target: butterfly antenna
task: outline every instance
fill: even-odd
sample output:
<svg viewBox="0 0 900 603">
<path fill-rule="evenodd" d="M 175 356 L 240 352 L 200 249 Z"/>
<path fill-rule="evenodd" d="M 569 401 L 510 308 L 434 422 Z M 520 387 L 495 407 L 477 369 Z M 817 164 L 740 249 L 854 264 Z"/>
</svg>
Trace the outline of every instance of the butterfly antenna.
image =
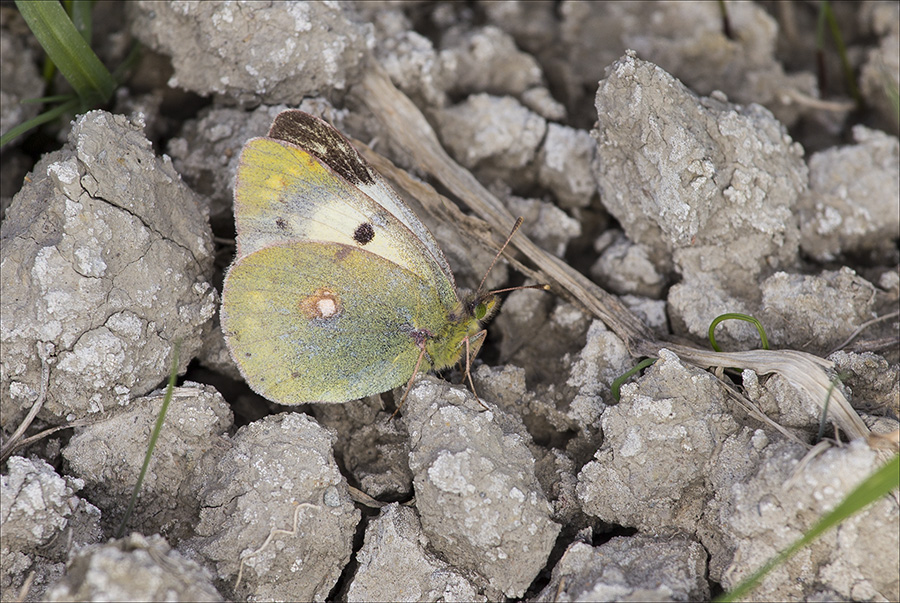
<svg viewBox="0 0 900 603">
<path fill-rule="evenodd" d="M 521 226 L 524 221 L 524 218 L 520 216 L 517 219 L 512 229 L 505 242 L 501 247 L 486 272 L 478 288 L 478 291 L 482 291 L 485 282 L 488 275 L 510 242 L 512 238 Z"/>
<path fill-rule="evenodd" d="M 489 291 L 488 293 L 493 294 L 505 293 L 506 292 L 527 289 L 538 289 L 547 291 L 551 290 L 550 285 L 546 284 L 534 284 L 536 285 L 519 286 L 496 290 Z"/>
</svg>

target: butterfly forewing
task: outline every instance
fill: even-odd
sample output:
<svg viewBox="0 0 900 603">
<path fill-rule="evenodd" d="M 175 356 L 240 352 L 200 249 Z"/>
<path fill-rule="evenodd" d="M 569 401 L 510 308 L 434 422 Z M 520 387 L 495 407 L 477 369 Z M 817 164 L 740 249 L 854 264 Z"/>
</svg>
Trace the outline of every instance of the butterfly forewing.
<svg viewBox="0 0 900 603">
<path fill-rule="evenodd" d="M 451 270 L 434 237 L 415 214 L 398 196 L 395 190 L 362 157 L 346 137 L 322 119 L 298 110 L 287 110 L 278 115 L 269 130 L 268 137 L 291 143 L 305 150 L 327 165 L 350 185 L 359 189 L 395 217 L 408 228 L 452 284 L 456 284 Z"/>
<path fill-rule="evenodd" d="M 319 159 L 293 144 L 268 138 L 256 138 L 245 144 L 235 183 L 235 216 L 237 235 L 238 257 L 244 257 L 271 245 L 303 241 L 334 242 L 363 249 L 397 264 L 433 284 L 447 304 L 457 299 L 455 287 L 432 254 L 423 252 L 424 248 L 416 237 L 396 216 L 338 175 Z"/>
</svg>

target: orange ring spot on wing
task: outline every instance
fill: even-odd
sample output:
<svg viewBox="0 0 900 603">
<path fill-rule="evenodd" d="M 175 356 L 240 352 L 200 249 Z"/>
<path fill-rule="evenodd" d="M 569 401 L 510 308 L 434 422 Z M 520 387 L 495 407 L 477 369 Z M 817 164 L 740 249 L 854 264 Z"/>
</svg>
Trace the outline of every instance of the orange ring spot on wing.
<svg viewBox="0 0 900 603">
<path fill-rule="evenodd" d="M 302 316 L 310 320 L 327 320 L 332 319 L 340 315 L 343 310 L 342 302 L 339 296 L 334 292 L 326 288 L 319 288 L 311 295 L 301 298 L 298 303 L 298 308 Z"/>
</svg>

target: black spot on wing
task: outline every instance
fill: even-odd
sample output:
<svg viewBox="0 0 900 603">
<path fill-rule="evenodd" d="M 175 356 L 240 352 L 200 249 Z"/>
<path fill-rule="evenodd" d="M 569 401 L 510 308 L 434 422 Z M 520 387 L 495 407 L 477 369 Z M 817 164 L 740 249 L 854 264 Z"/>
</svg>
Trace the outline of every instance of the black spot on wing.
<svg viewBox="0 0 900 603">
<path fill-rule="evenodd" d="M 375 234 L 373 226 L 369 223 L 362 223 L 355 229 L 353 236 L 354 241 L 363 246 L 370 242 L 374 238 Z"/>
<path fill-rule="evenodd" d="M 285 110 L 276 117 L 267 135 L 271 138 L 291 143 L 305 150 L 333 169 L 337 173 L 350 183 L 356 186 L 363 184 L 374 185 L 374 179 L 368 170 L 368 166 L 356 150 L 344 136 L 327 122 L 307 113 L 297 110 Z"/>
<path fill-rule="evenodd" d="M 287 226 L 287 224 L 283 217 L 277 217 L 275 221 L 277 227 L 281 230 L 286 230 Z"/>
</svg>

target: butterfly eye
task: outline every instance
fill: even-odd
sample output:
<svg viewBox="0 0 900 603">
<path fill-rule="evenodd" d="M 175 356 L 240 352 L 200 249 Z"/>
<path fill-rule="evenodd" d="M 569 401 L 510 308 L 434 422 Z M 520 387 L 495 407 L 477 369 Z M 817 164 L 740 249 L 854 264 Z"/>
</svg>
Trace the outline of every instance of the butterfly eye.
<svg viewBox="0 0 900 603">
<path fill-rule="evenodd" d="M 480 320 L 484 318 L 487 313 L 487 308 L 485 303 L 479 303 L 475 309 L 474 315 L 476 319 Z"/>
</svg>

